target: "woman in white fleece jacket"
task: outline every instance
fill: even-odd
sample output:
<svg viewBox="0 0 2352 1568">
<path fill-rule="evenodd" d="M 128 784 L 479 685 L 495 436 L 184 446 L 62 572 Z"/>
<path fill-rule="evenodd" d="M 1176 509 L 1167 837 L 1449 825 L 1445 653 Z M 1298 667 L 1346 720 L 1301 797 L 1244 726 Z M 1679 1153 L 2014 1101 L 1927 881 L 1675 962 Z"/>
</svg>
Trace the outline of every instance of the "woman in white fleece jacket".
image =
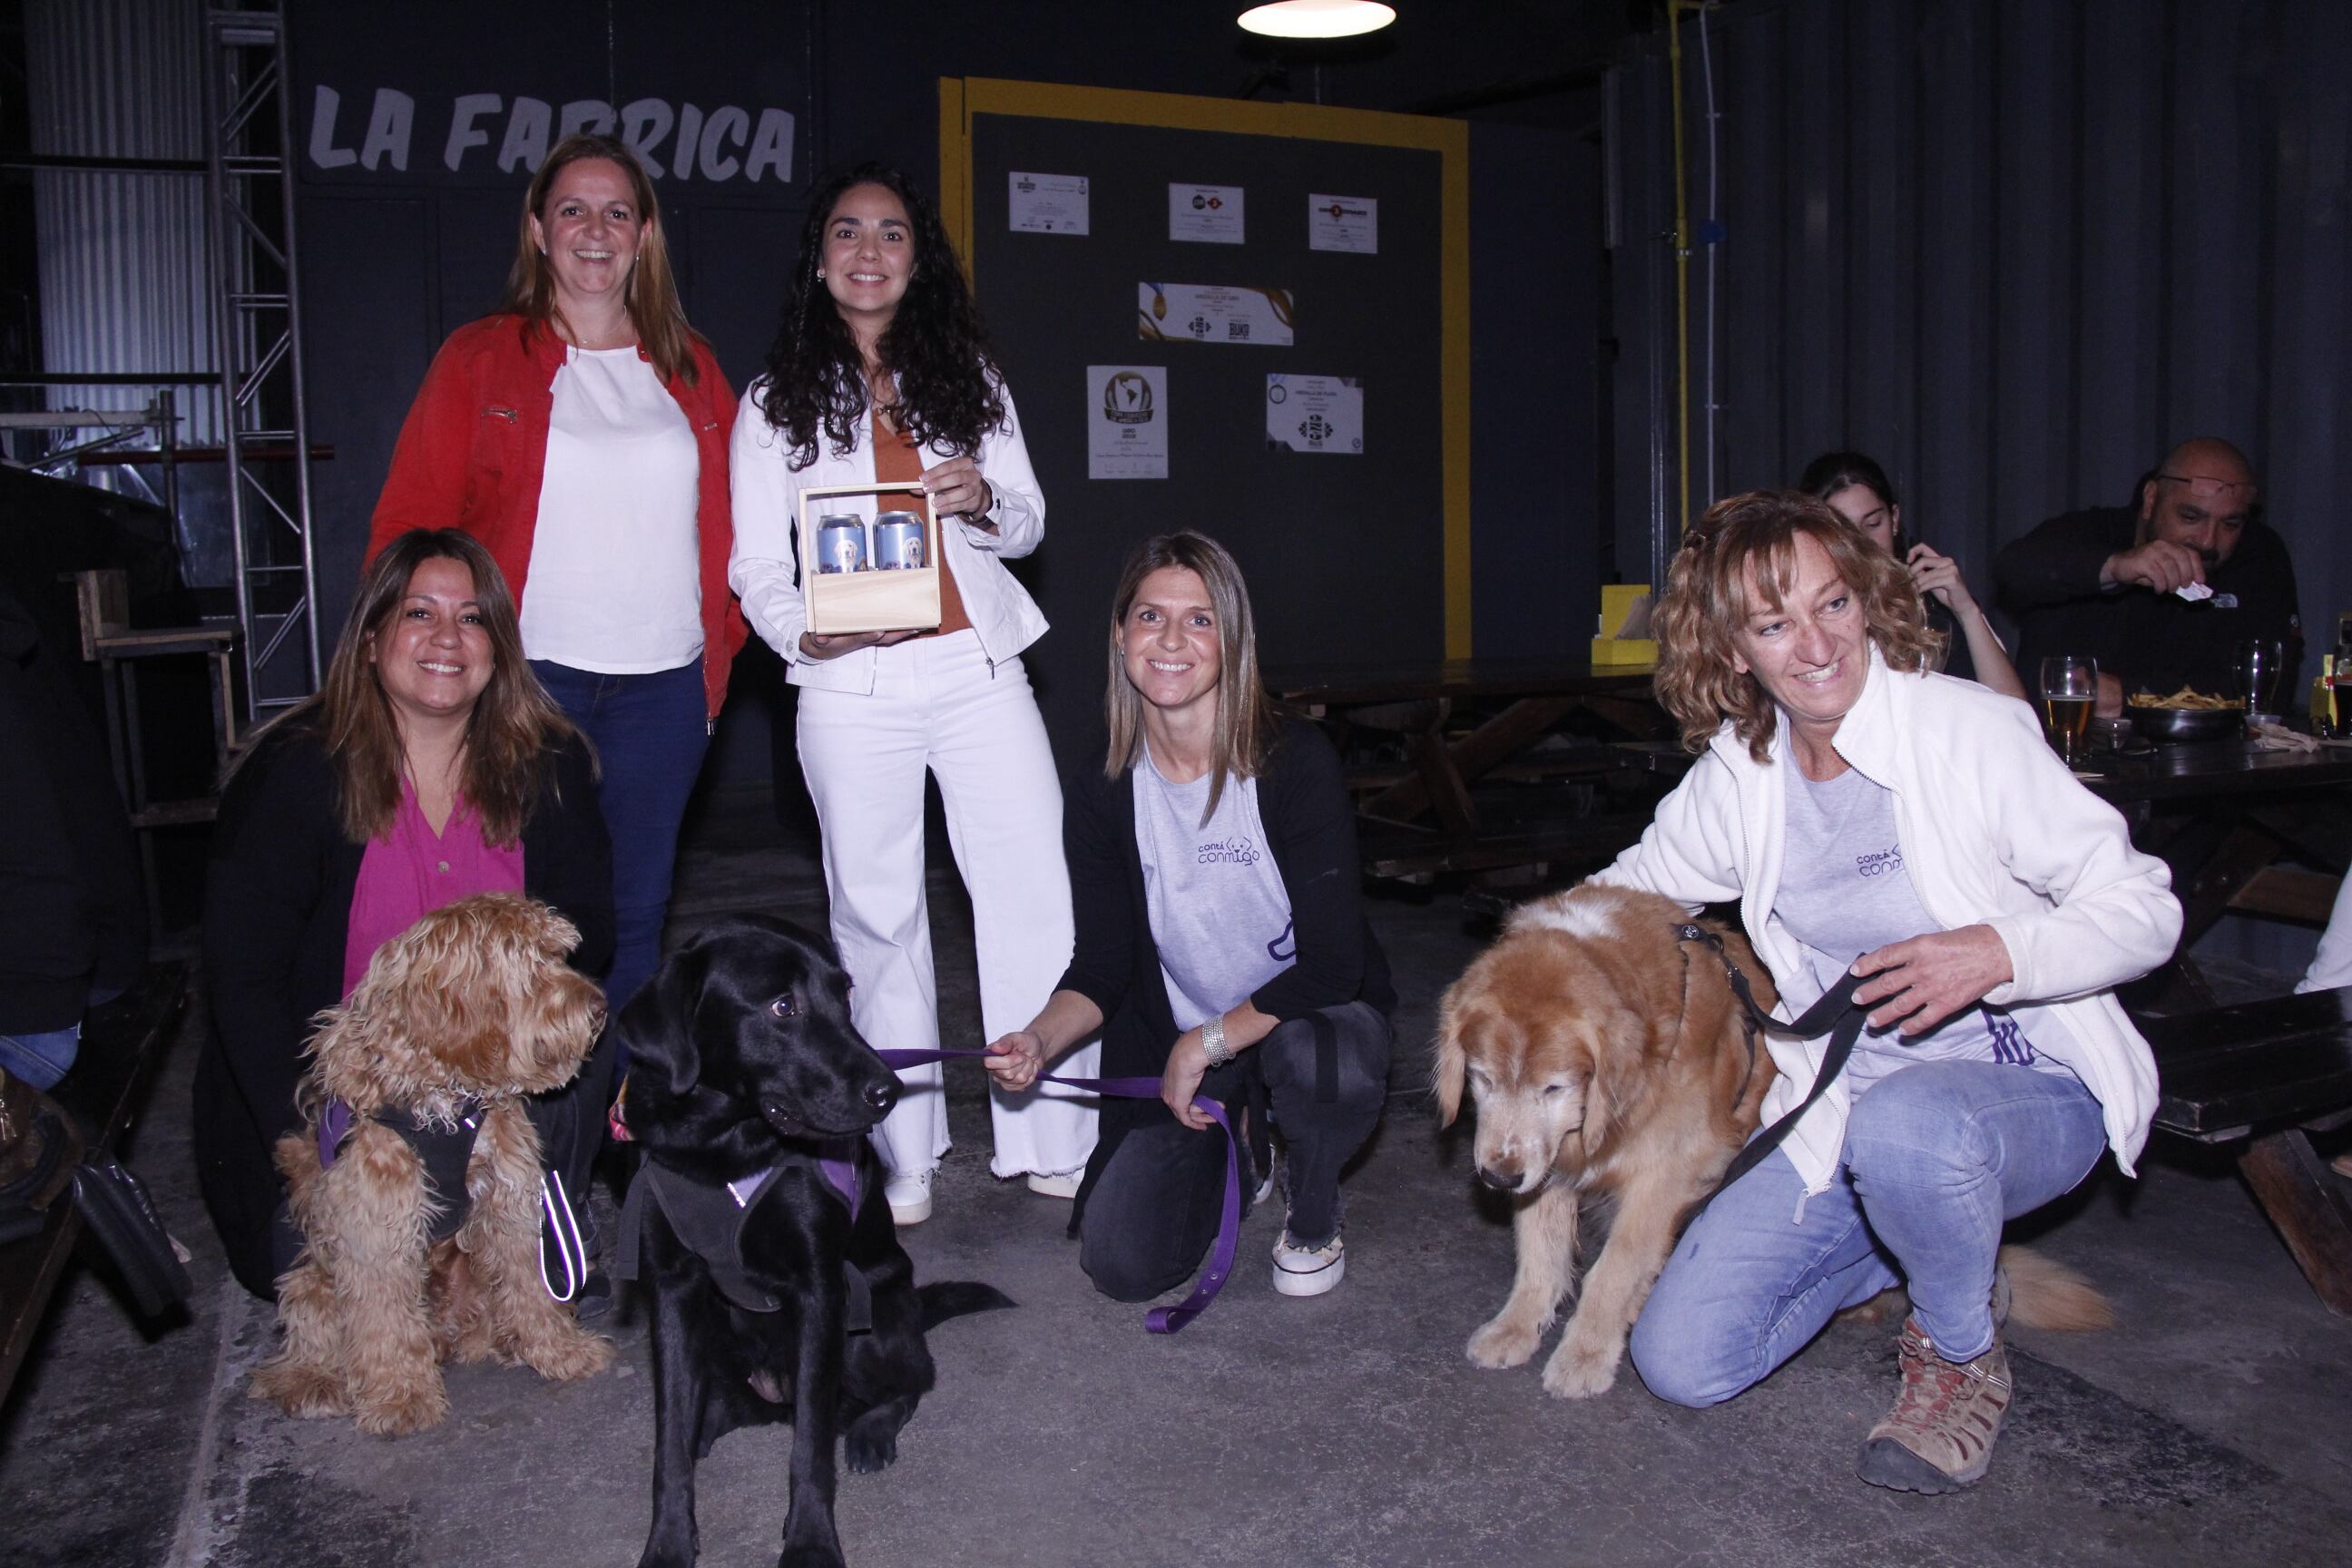
<svg viewBox="0 0 2352 1568">
<path fill-rule="evenodd" d="M 2030 709 L 1984 688 L 1922 670 L 1934 639 L 1906 574 L 1824 504 L 1797 492 L 1759 492 L 1718 502 L 1684 542 L 1660 606 L 1659 696 L 1700 758 L 1639 842 L 1599 878 L 1698 905 L 1734 900 L 1791 1019 L 1852 970 L 1869 1023 L 1847 1064 L 1776 1150 L 1713 1201 L 1681 1239 L 1638 1324 L 1630 1349 L 1645 1383 L 1661 1396 L 1696 1406 L 1732 1398 L 1795 1353 L 1839 1310 L 1906 1282 L 1914 1306 L 1900 1340 L 1903 1392 L 1862 1448 L 1862 1479 L 1902 1489 L 1948 1492 L 1982 1476 L 2010 1395 L 1996 1255 L 2002 1224 L 2073 1189 L 2108 1147 L 2129 1173 L 2154 1110 L 2157 1079 L 2149 1052 L 2110 992 L 2169 957 L 2181 921 L 2163 863 L 2133 849 L 2119 815 L 2083 789 L 2045 744 Z M 1803 1102 L 1823 1063 L 1826 1041 L 1769 1039 L 1779 1075 L 1764 1105 L 1767 1125 Z"/>
</svg>

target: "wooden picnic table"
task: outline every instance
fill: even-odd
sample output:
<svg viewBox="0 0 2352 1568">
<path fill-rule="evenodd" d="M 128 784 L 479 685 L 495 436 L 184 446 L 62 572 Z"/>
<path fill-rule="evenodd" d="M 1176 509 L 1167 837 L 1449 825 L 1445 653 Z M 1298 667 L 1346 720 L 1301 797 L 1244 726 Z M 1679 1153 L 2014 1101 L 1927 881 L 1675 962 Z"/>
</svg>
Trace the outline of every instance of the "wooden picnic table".
<svg viewBox="0 0 2352 1568">
<path fill-rule="evenodd" d="M 2158 1064 L 2161 1089 L 2154 1126 L 2163 1132 L 2231 1149 L 2245 1181 L 2322 1300 L 2337 1314 L 2352 1315 L 2352 1212 L 2344 1181 L 2333 1173 L 2311 1139 L 2352 1121 L 2352 988 L 2283 997 L 2206 1011 L 2138 1020 Z"/>
<path fill-rule="evenodd" d="M 1630 838 L 1623 824 L 1570 816 L 1536 824 L 1492 823 L 1473 793 L 1480 781 L 1562 779 L 1644 766 L 1641 758 L 1615 753 L 1605 742 L 1546 742 L 1572 713 L 1591 713 L 1612 734 L 1649 741 L 1667 732 L 1668 723 L 1651 698 L 1650 666 L 1595 666 L 1584 659 L 1524 658 L 1443 660 L 1417 665 L 1276 668 L 1266 672 L 1266 686 L 1279 702 L 1328 723 L 1345 757 L 1355 752 L 1358 731 L 1399 740 L 1409 762 L 1384 770 L 1351 760 L 1350 781 L 1359 788 L 1364 866 L 1374 876 L 1420 876 L 1568 860 L 1604 858 Z"/>
<path fill-rule="evenodd" d="M 2242 740 L 2090 754 L 2075 771 L 2087 788 L 2123 811 L 2139 847 L 2163 858 L 2172 868 L 2184 918 L 2179 952 L 2185 954 L 2227 912 L 2235 911 L 2325 924 L 2343 873 L 2352 854 L 2352 750 L 2327 746 L 2316 752 L 2254 751 Z M 2213 999 L 2191 963 L 2178 963 L 2177 977 L 2193 1005 L 2210 1006 Z"/>
</svg>

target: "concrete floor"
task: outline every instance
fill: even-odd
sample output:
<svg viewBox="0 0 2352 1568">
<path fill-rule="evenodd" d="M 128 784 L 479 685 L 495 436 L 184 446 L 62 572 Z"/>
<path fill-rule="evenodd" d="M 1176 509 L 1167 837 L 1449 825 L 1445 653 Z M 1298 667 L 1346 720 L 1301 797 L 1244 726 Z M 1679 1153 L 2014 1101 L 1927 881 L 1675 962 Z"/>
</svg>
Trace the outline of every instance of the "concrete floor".
<svg viewBox="0 0 2352 1568">
<path fill-rule="evenodd" d="M 2352 1548 L 2352 1325 L 2323 1310 L 2226 1163 L 2160 1145 L 2137 1184 L 2107 1175 L 2031 1229 L 2035 1243 L 2089 1274 L 2114 1300 L 2123 1326 L 2104 1334 L 2014 1336 L 2017 1398 L 1990 1476 L 1969 1495 L 1928 1500 L 1863 1488 L 1851 1473 L 1855 1447 L 1893 1394 L 1892 1330 L 1836 1325 L 1769 1382 L 1725 1408 L 1693 1414 L 1654 1400 L 1628 1372 L 1607 1396 L 1571 1405 L 1544 1395 L 1535 1369 L 1483 1373 L 1463 1360 L 1464 1339 L 1501 1303 L 1512 1269 L 1508 1223 L 1473 1192 L 1464 1140 L 1437 1130 L 1420 1085 L 1434 997 L 1479 945 L 1453 899 L 1374 904 L 1404 1000 L 1387 1124 L 1349 1183 L 1349 1279 L 1330 1298 L 1297 1302 L 1272 1293 L 1265 1262 L 1281 1218 L 1271 1207 L 1246 1221 L 1238 1275 L 1209 1314 L 1172 1339 L 1144 1334 L 1140 1310 L 1095 1297 L 1063 1232 L 1067 1208 L 989 1177 L 978 1070 L 950 1069 L 953 1129 L 934 1220 L 905 1234 L 920 1279 L 982 1278 L 1010 1292 L 1021 1309 L 944 1324 L 932 1337 L 941 1375 L 884 1476 L 843 1478 L 838 1520 L 850 1561 L 863 1568 L 1001 1564 L 1419 1563 L 1440 1564 L 2343 1564 Z M 453 1417 L 437 1431 L 397 1440 L 362 1438 L 346 1422 L 294 1423 L 245 1396 L 246 1375 L 270 1343 L 271 1314 L 229 1281 L 193 1192 L 186 1105 L 196 1018 L 174 1052 L 132 1150 L 174 1231 L 194 1250 L 198 1293 L 189 1321 L 149 1339 L 87 1271 L 70 1279 L 0 1421 L 0 1561 L 13 1564 L 629 1565 L 649 1518 L 650 1393 L 643 1316 L 607 1321 L 624 1352 L 613 1373 L 562 1387 L 519 1370 L 452 1369 Z M 822 918 L 810 857 L 754 812 L 702 829 L 682 868 L 680 924 L 736 906 Z M 772 1562 L 783 1514 L 784 1428 L 730 1436 L 700 1470 L 702 1557 L 713 1564 Z M 978 1043 L 970 941 L 951 874 L 933 878 L 949 1044 Z"/>
</svg>

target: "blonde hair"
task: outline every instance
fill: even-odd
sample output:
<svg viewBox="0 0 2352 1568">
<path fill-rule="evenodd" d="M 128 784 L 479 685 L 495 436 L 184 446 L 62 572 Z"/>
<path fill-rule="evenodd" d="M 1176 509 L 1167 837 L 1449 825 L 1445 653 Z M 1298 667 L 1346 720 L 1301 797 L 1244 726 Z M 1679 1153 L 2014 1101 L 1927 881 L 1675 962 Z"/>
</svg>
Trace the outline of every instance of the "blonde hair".
<svg viewBox="0 0 2352 1568">
<path fill-rule="evenodd" d="M 1868 637 L 1892 669 L 1912 672 L 1939 663 L 1945 638 L 1927 627 L 1921 599 L 1907 569 L 1822 500 L 1798 490 L 1748 492 L 1719 501 L 1688 531 L 1669 569 L 1667 586 L 1655 615 L 1660 648 L 1654 688 L 1660 703 L 1678 724 L 1685 750 L 1699 752 L 1727 720 L 1757 762 L 1767 762 L 1778 709 L 1760 683 L 1735 665 L 1735 637 L 1759 607 L 1781 608 L 1794 581 L 1799 538 L 1813 540 L 1862 608 Z"/>
<path fill-rule="evenodd" d="M 1190 530 L 1146 538 L 1130 552 L 1115 592 L 1108 641 L 1108 675 L 1104 705 L 1109 738 L 1105 765 L 1106 777 L 1117 780 L 1140 759 L 1143 746 L 1142 700 L 1127 675 L 1120 632 L 1144 580 L 1156 571 L 1174 567 L 1193 572 L 1203 584 L 1217 626 L 1221 656 L 1209 791 L 1202 821 L 1214 812 L 1229 775 L 1253 779 L 1262 772 L 1274 739 L 1274 713 L 1260 682 L 1252 608 L 1238 563 L 1221 543 Z"/>
<path fill-rule="evenodd" d="M 550 331 L 562 317 L 554 297 L 553 266 L 532 236 L 532 218 L 541 219 L 556 176 L 568 165 L 598 158 L 616 163 L 629 183 L 642 230 L 637 256 L 625 287 L 625 300 L 640 347 L 665 381 L 681 379 L 691 385 L 699 380 L 692 349 L 698 336 L 688 324 L 676 288 L 653 183 L 628 144 L 615 137 L 581 133 L 564 138 L 551 149 L 530 184 L 519 226 L 518 245 L 500 309 L 521 318 L 526 342 L 534 331 Z"/>
</svg>

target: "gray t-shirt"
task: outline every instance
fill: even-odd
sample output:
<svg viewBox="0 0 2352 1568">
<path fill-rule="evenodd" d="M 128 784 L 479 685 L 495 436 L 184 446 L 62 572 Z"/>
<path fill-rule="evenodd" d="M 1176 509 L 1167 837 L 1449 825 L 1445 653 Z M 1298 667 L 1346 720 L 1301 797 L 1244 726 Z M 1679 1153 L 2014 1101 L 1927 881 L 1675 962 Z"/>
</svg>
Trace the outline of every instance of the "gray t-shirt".
<svg viewBox="0 0 2352 1568">
<path fill-rule="evenodd" d="M 1828 782 L 1811 782 L 1790 762 L 1786 812 L 1786 849 L 1773 910 L 1802 946 L 1814 979 L 1827 991 L 1864 952 L 1938 929 L 1925 910 L 1909 878 L 1895 826 L 1891 793 L 1852 768 Z M 2007 1010 L 1980 1005 L 1960 1011 L 1927 1035 L 1906 1038 L 1895 1031 L 1864 1030 L 1845 1071 L 1851 1093 L 1858 1095 L 1887 1074 L 1925 1060 L 1986 1059 L 2066 1075 L 2068 1068 L 2038 1053 Z"/>
<path fill-rule="evenodd" d="M 1171 784 L 1158 772 L 1146 747 L 1143 761 L 1130 771 L 1138 845 L 1143 870 L 1150 923 L 1177 1026 L 1187 1030 L 1236 1005 L 1296 962 L 1292 910 L 1286 890 L 1266 845 L 1255 780 L 1229 775 L 1213 816 L 1202 822 L 1213 774 L 1184 784 Z"/>
</svg>

